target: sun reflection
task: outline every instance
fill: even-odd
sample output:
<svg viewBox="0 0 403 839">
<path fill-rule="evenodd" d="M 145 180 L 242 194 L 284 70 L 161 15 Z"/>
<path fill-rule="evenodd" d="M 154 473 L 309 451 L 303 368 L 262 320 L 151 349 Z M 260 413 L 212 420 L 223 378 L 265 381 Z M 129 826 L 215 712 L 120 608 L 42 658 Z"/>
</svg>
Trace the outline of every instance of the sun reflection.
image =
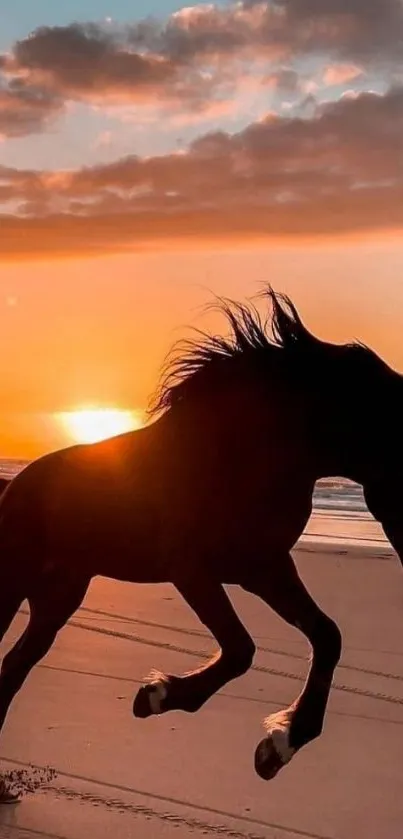
<svg viewBox="0 0 403 839">
<path fill-rule="evenodd" d="M 77 410 L 63 412 L 57 415 L 69 437 L 77 443 L 92 443 L 130 431 L 141 427 L 142 421 L 140 414 L 133 411 L 108 408 L 84 408 Z"/>
</svg>

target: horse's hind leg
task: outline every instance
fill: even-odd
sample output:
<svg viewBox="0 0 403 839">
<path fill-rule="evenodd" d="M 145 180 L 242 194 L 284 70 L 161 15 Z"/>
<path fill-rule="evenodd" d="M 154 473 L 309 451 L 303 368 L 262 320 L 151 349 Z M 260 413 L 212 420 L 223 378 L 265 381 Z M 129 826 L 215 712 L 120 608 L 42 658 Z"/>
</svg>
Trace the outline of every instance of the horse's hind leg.
<svg viewBox="0 0 403 839">
<path fill-rule="evenodd" d="M 237 616 L 223 587 L 217 582 L 210 579 L 199 579 L 196 574 L 191 583 L 177 583 L 176 587 L 190 606 L 216 639 L 221 649 L 220 653 L 204 666 L 182 677 L 157 675 L 154 681 L 140 688 L 134 702 L 133 711 L 135 716 L 144 717 L 175 709 L 179 709 L 191 712 L 197 711 L 209 698 L 229 681 L 245 673 L 251 665 L 255 649 L 253 641 Z"/>
<path fill-rule="evenodd" d="M 3 639 L 13 620 L 24 598 L 22 594 L 18 593 L 13 590 L 8 590 L 7 587 L 2 587 L 0 594 L 0 644 Z"/>
<path fill-rule="evenodd" d="M 21 637 L 3 660 L 0 675 L 0 730 L 3 724 L 12 700 L 23 684 L 30 671 L 49 650 L 58 632 L 65 624 L 74 612 L 80 605 L 85 595 L 89 581 L 80 580 L 73 582 L 67 579 L 50 575 L 37 580 L 35 591 L 28 595 L 28 599 L 30 607 L 30 618 L 27 626 Z"/>
<path fill-rule="evenodd" d="M 267 718 L 265 724 L 268 736 L 258 745 L 255 756 L 255 767 L 258 774 L 266 780 L 275 776 L 279 769 L 292 758 L 294 753 L 321 733 L 334 671 L 341 654 L 341 634 L 335 622 L 322 612 L 301 581 L 291 556 L 276 556 L 269 573 L 261 569 L 253 572 L 243 587 L 260 597 L 283 619 L 303 632 L 312 646 L 312 655 L 310 671 L 302 692 L 290 707 Z"/>
</svg>

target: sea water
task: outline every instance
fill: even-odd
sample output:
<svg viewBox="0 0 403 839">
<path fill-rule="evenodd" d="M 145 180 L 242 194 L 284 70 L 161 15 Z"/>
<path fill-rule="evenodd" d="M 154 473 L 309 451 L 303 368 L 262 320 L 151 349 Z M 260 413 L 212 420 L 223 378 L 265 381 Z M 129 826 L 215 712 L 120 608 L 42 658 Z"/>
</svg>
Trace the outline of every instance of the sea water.
<svg viewBox="0 0 403 839">
<path fill-rule="evenodd" d="M 349 481 L 339 478 L 321 480 L 316 485 L 313 502 L 313 512 L 301 540 L 322 543 L 353 543 L 373 547 L 386 548 L 388 543 L 379 524 L 373 520 L 366 507 L 361 487 Z M 27 461 L 6 459 L 0 459 L 0 477 L 11 478 L 27 465 Z"/>
</svg>

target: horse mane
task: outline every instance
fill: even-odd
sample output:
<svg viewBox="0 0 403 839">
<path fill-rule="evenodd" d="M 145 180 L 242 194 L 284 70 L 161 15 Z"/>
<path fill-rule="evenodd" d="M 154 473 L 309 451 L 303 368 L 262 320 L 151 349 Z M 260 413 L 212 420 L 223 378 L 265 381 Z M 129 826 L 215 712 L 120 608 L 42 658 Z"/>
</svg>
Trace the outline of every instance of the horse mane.
<svg viewBox="0 0 403 839">
<path fill-rule="evenodd" d="M 260 372 L 267 363 L 280 353 L 288 358 L 291 364 L 302 369 L 301 365 L 314 359 L 322 366 L 324 374 L 331 358 L 348 355 L 355 360 L 354 374 L 350 363 L 345 369 L 354 376 L 377 372 L 393 376 L 397 375 L 374 351 L 359 341 L 339 345 L 324 341 L 313 335 L 303 323 L 295 306 L 288 296 L 275 292 L 270 286 L 262 293 L 270 302 L 269 310 L 264 320 L 253 303 L 245 304 L 222 298 L 206 308 L 219 310 L 225 317 L 230 327 L 229 336 L 213 335 L 194 328 L 197 338 L 177 342 L 169 354 L 162 369 L 160 382 L 150 401 L 148 413 L 151 417 L 170 410 L 183 401 L 203 395 L 217 383 L 227 381 L 231 363 L 233 370 L 235 362 L 242 362 L 244 370 L 251 374 Z"/>
</svg>

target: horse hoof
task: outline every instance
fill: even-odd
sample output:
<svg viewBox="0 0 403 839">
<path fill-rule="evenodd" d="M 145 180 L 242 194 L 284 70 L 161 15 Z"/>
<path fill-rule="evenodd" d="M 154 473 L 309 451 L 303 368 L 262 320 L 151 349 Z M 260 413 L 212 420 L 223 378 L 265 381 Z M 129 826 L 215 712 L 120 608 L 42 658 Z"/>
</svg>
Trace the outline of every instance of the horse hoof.
<svg viewBox="0 0 403 839">
<path fill-rule="evenodd" d="M 255 754 L 255 769 L 257 773 L 262 779 L 267 780 L 271 779 L 276 776 L 280 769 L 290 761 L 295 753 L 295 749 L 290 745 L 289 736 L 292 715 L 288 709 L 285 711 L 281 711 L 268 717 L 265 722 L 265 726 L 268 734 L 258 745 Z"/>
<path fill-rule="evenodd" d="M 149 698 L 149 686 L 142 686 L 135 697 L 133 704 L 133 713 L 135 717 L 142 718 L 146 718 L 152 714 Z"/>
<path fill-rule="evenodd" d="M 135 717 L 144 719 L 150 716 L 163 713 L 163 702 L 167 695 L 167 688 L 164 682 L 160 681 L 147 684 L 140 688 L 133 702 L 133 713 Z"/>
<path fill-rule="evenodd" d="M 269 780 L 275 777 L 279 771 L 285 764 L 281 756 L 276 749 L 271 737 L 265 737 L 258 745 L 255 752 L 255 758 L 254 763 L 256 773 L 264 780 Z"/>
</svg>

